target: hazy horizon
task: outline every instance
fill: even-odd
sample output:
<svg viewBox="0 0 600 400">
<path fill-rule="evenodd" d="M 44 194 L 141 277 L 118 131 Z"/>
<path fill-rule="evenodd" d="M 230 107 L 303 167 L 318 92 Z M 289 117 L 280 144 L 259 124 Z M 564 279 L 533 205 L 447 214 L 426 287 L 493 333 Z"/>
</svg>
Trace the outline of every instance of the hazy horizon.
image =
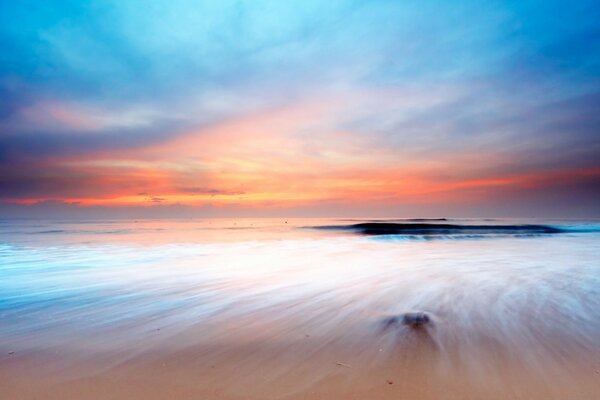
<svg viewBox="0 0 600 400">
<path fill-rule="evenodd" d="M 427 207 L 419 206 L 401 209 L 357 209 L 340 207 L 335 205 L 325 208 L 316 207 L 300 209 L 277 208 L 259 209 L 244 208 L 234 209 L 209 206 L 192 206 L 178 205 L 164 206 L 108 207 L 80 206 L 53 202 L 45 202 L 31 205 L 0 204 L 0 218 L 5 219 L 89 220 L 163 219 L 260 218 L 346 218 L 354 219 L 376 218 L 415 218 L 434 219 L 438 218 L 459 219 L 534 219 L 595 220 L 600 218 L 600 214 L 594 207 L 587 207 L 580 210 L 570 210 L 566 213 L 557 207 L 544 209 L 533 206 L 515 212 L 514 208 L 495 209 L 467 210 L 462 206 L 447 207 L 447 211 L 435 213 L 429 211 Z"/>
</svg>

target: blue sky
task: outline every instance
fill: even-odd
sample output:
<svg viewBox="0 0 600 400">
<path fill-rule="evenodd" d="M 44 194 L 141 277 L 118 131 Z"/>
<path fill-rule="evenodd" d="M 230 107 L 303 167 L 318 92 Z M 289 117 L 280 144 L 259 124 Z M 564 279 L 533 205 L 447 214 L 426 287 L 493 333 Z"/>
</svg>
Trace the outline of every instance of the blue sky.
<svg viewBox="0 0 600 400">
<path fill-rule="evenodd" d="M 478 206 L 482 213 L 494 213 L 491 205 L 500 195 L 518 215 L 540 207 L 549 193 L 571 192 L 572 196 L 558 196 L 548 213 L 599 213 L 600 179 L 600 7 L 595 1 L 368 1 L 47 1 L 9 1 L 0 4 L 0 167 L 3 183 L 0 195 L 5 207 L 30 207 L 48 202 L 96 206 L 139 206 L 133 197 L 152 191 L 159 175 L 161 187 L 150 198 L 165 199 L 165 204 L 224 208 L 233 214 L 241 209 L 278 207 L 313 210 L 320 204 L 342 204 L 359 212 L 411 212 L 427 193 L 440 193 L 440 202 L 429 206 L 431 214 L 443 212 L 444 204 L 463 201 L 466 210 Z M 288 175 L 323 196 L 293 196 L 299 189 L 282 186 L 283 177 L 263 178 L 279 166 L 265 161 L 269 156 L 295 168 Z M 177 187 L 201 187 L 213 193 L 248 193 L 247 198 L 183 198 Z M 260 154 L 247 143 L 254 135 L 284 142 Z M 162 158 L 159 150 L 181 140 L 199 147 L 196 155 L 182 149 Z M 232 125 L 245 134 L 222 133 L 223 141 L 210 139 L 215 129 Z M 163 167 L 146 169 L 147 183 L 139 180 L 141 164 L 152 160 Z M 413 188 L 428 184 L 432 189 L 425 194 L 401 185 L 407 175 Z M 226 151 L 228 135 L 234 135 L 239 151 L 232 155 Z M 259 179 L 240 167 L 242 161 L 252 164 Z M 326 182 L 311 183 L 315 174 L 331 174 Z M 272 118 L 295 122 L 282 129 Z M 362 175 L 361 182 L 348 182 L 346 175 Z M 251 129 L 235 125 L 248 120 L 254 121 Z M 483 182 L 474 196 L 471 182 Z M 81 160 L 97 160 L 93 169 Z M 234 157 L 240 161 L 235 168 L 227 161 Z M 346 143 L 360 143 L 362 154 L 355 148 Z M 312 174 L 299 173 L 314 164 Z M 382 181 L 393 180 L 388 191 Z"/>
</svg>

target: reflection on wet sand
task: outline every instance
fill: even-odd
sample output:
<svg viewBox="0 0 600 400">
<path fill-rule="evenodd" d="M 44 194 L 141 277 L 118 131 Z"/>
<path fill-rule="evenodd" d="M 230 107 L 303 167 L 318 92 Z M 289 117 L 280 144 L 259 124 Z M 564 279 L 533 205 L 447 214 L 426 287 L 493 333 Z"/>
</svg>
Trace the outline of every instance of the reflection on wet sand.
<svg viewBox="0 0 600 400">
<path fill-rule="evenodd" d="M 539 238 L 500 238 L 473 240 L 407 241 L 401 242 L 360 237 L 321 237 L 271 241 L 180 244 L 174 243 L 146 246 L 119 243 L 107 245 L 29 246 L 4 245 L 0 250 L 3 279 L 0 284 L 0 379 L 5 399 L 200 398 L 233 399 L 354 399 L 594 399 L 600 389 L 600 243 L 595 235 L 561 235 Z"/>
</svg>

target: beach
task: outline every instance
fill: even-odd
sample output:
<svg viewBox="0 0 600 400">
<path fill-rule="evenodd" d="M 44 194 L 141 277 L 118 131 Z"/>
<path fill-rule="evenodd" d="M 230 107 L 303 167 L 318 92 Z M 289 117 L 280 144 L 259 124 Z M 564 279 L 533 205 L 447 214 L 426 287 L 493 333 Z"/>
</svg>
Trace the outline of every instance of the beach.
<svg viewBox="0 0 600 400">
<path fill-rule="evenodd" d="M 3 222 L 0 246 L 0 383 L 3 399 L 162 399 L 166 398 L 255 399 L 595 399 L 600 389 L 600 235 L 597 222 L 520 221 L 518 226 L 535 224 L 560 228 L 560 233 L 523 232 L 512 230 L 440 233 L 406 232 L 402 234 L 368 235 L 350 230 L 314 229 L 321 226 L 346 226 L 357 221 L 329 220 L 249 220 L 66 222 Z M 404 324 L 401 316 L 411 312 L 424 312 L 431 319 L 421 327 Z M 515 225 L 515 221 L 460 221 L 446 222 L 455 225 Z"/>
</svg>

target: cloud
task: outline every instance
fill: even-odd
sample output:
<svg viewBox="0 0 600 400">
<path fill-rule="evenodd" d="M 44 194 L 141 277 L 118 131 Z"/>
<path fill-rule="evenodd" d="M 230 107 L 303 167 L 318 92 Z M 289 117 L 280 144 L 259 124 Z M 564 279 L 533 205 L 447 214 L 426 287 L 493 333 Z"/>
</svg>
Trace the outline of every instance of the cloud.
<svg viewBox="0 0 600 400">
<path fill-rule="evenodd" d="M 111 206 L 144 203 L 232 206 L 233 202 L 268 207 L 362 201 L 376 209 L 385 201 L 407 204 L 412 193 L 452 191 L 453 199 L 491 201 L 500 192 L 489 182 L 514 182 L 506 191 L 525 202 L 532 201 L 522 183 L 534 176 L 562 176 L 580 183 L 580 171 L 592 171 L 600 165 L 600 111 L 600 14 L 594 1 L 578 0 L 565 7 L 563 2 L 402 2 L 306 1 L 300 2 L 163 0 L 141 8 L 137 1 L 96 0 L 85 2 L 56 0 L 30 6 L 26 1 L 0 3 L 0 43 L 5 51 L 0 56 L 0 198 L 13 201 L 59 200 Z M 595 193 L 596 179 L 588 177 L 589 193 Z M 537 188 L 552 186 L 552 182 L 542 179 Z M 583 203 L 586 191 L 577 189 Z"/>
<path fill-rule="evenodd" d="M 176 187 L 177 192 L 185 193 L 198 194 L 221 195 L 241 195 L 245 193 L 244 191 L 231 191 L 212 188 L 200 187 Z"/>
</svg>

